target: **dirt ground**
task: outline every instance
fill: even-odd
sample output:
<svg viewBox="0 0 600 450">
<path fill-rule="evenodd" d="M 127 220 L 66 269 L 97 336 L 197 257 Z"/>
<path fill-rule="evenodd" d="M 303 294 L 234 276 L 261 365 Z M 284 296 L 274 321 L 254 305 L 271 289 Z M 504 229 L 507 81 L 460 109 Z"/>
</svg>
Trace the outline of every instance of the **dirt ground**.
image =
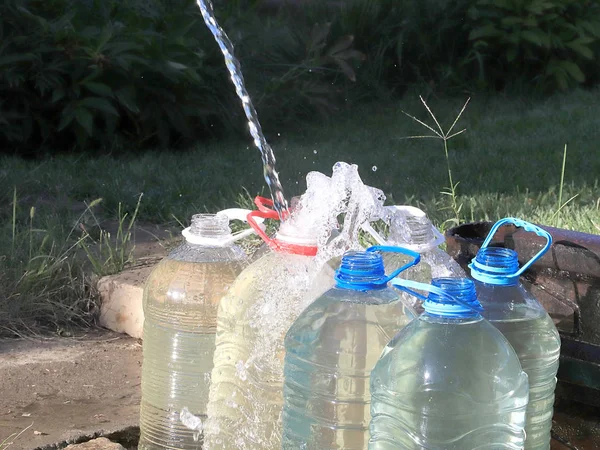
<svg viewBox="0 0 600 450">
<path fill-rule="evenodd" d="M 64 447 L 67 442 L 82 442 L 101 434 L 134 449 L 138 430 L 142 353 L 141 341 L 127 336 L 106 331 L 94 331 L 77 337 L 30 340 L 0 340 L 0 449 L 53 450 Z M 551 450 L 600 450 L 600 412 L 595 408 L 566 404 L 564 400 L 558 400 L 554 420 L 554 437 Z M 1 442 L 9 437 L 3 448 Z"/>
<path fill-rule="evenodd" d="M 18 449 L 53 448 L 53 444 L 75 440 L 101 432 L 105 434 L 137 426 L 139 414 L 142 349 L 140 341 L 127 336 L 105 331 L 94 331 L 75 338 L 54 338 L 38 340 L 0 340 L 0 443 L 9 438 L 2 448 Z M 8 437 L 23 432 L 18 437 Z"/>
</svg>

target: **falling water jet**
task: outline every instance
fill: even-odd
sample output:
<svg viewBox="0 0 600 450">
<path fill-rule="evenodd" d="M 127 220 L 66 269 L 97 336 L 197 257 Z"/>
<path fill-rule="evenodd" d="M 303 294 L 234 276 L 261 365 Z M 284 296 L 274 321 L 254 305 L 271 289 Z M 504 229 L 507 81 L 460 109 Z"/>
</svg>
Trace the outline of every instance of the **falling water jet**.
<svg viewBox="0 0 600 450">
<path fill-rule="evenodd" d="M 253 138 L 255 145 L 260 151 L 264 169 L 264 177 L 269 187 L 274 204 L 274 207 L 282 221 L 288 217 L 288 205 L 275 167 L 276 161 L 272 148 L 267 142 L 258 119 L 258 116 L 245 86 L 240 64 L 233 54 L 234 49 L 231 41 L 216 20 L 213 6 L 210 0 L 196 0 L 205 22 L 218 44 L 223 54 L 227 68 L 230 73 L 236 92 L 242 103 L 243 108 L 248 121 L 250 133 Z"/>
</svg>

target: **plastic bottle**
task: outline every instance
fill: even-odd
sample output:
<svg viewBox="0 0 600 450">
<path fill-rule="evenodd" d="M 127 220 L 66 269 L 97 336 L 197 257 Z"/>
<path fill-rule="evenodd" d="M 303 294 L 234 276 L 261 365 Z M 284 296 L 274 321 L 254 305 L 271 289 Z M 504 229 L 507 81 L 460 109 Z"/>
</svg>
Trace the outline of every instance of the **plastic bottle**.
<svg viewBox="0 0 600 450">
<path fill-rule="evenodd" d="M 205 430 L 204 449 L 249 450 L 281 449 L 281 411 L 283 404 L 283 382 L 284 338 L 289 328 L 305 307 L 333 285 L 333 271 L 326 263 L 323 267 L 314 261 L 318 250 L 312 231 L 282 226 L 273 240 L 257 228 L 258 233 L 272 249 L 247 267 L 237 278 L 221 302 L 218 315 L 217 338 L 208 408 L 208 419 Z M 254 227 L 256 217 L 278 219 L 277 213 L 268 209 L 271 200 L 257 198 L 258 210 L 249 214 L 248 221 Z"/>
<path fill-rule="evenodd" d="M 366 252 L 346 252 L 335 275 L 336 286 L 325 293 L 304 310 L 286 334 L 286 341 L 282 450 L 315 449 L 365 450 L 368 446 L 370 411 L 369 375 L 383 349 L 395 333 L 416 316 L 412 308 L 401 303 L 398 291 L 388 286 L 387 282 L 401 271 L 417 263 L 420 258 L 417 254 L 397 247 L 370 247 Z M 382 256 L 374 251 L 399 252 L 414 259 L 386 277 Z"/>
<path fill-rule="evenodd" d="M 549 233 L 534 225 L 519 219 L 506 218 L 499 221 L 494 225 L 478 253 L 469 266 L 474 279 L 479 299 L 484 308 L 483 316 L 502 332 L 514 348 L 521 362 L 523 369 L 529 376 L 530 396 L 526 419 L 526 435 L 525 450 L 550 450 L 554 396 L 561 344 L 558 332 L 551 318 L 540 304 L 519 282 L 519 276 L 549 249 L 552 239 Z M 512 224 L 546 238 L 546 244 L 531 260 L 520 268 L 517 253 L 509 248 L 487 247 L 498 228 L 505 224 Z"/>
<path fill-rule="evenodd" d="M 399 246 L 417 252 L 421 255 L 420 263 L 400 273 L 400 278 L 423 283 L 430 283 L 433 278 L 451 277 L 462 278 L 467 276 L 459 264 L 439 247 L 446 241 L 444 235 L 437 230 L 423 211 L 416 207 L 404 205 L 385 206 L 386 220 L 389 224 L 389 233 L 386 240 L 367 223 L 362 226 L 376 241 L 380 245 Z M 393 268 L 405 264 L 407 260 L 405 255 L 389 253 L 384 255 L 384 262 L 386 267 Z M 404 300 L 414 302 L 418 312 L 422 312 L 419 300 L 403 292 Z"/>
<path fill-rule="evenodd" d="M 371 414 L 369 450 L 395 449 L 482 450 L 522 449 L 525 437 L 524 428 L 528 394 L 527 376 L 522 370 L 516 353 L 500 332 L 480 315 L 480 307 L 472 280 L 465 278 L 437 278 L 429 285 L 396 278 L 390 283 L 405 290 L 412 288 L 431 292 L 423 303 L 425 312 L 399 332 L 386 347 L 371 374 Z"/>
<path fill-rule="evenodd" d="M 254 232 L 250 228 L 234 235 L 229 228 L 229 219 L 244 219 L 249 210 L 231 209 L 216 214 L 201 214 L 192 216 L 192 226 L 182 231 L 186 241 L 161 261 L 151 273 L 145 285 L 143 301 L 144 313 L 142 387 L 139 448 L 144 450 L 167 449 L 200 449 L 201 424 L 205 417 L 215 344 L 216 319 L 219 302 L 233 281 L 245 266 L 246 254 L 234 242 Z"/>
</svg>

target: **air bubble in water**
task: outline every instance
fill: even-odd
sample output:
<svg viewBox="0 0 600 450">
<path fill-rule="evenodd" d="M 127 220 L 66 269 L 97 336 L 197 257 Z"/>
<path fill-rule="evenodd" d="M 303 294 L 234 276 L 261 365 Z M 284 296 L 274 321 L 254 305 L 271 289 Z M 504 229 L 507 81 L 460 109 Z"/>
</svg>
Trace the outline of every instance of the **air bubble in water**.
<svg viewBox="0 0 600 450">
<path fill-rule="evenodd" d="M 319 152 L 317 150 L 313 150 L 313 153 L 316 154 Z"/>
<path fill-rule="evenodd" d="M 374 165 L 373 167 L 372 165 L 372 171 L 375 172 L 376 172 L 378 168 L 376 168 L 378 167 Z"/>
</svg>

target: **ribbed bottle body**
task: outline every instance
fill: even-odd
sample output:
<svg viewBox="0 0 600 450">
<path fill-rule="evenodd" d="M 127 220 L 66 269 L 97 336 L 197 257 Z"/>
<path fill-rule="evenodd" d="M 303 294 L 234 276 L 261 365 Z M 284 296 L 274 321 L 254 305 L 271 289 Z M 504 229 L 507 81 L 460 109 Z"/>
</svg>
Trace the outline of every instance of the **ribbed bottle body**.
<svg viewBox="0 0 600 450">
<path fill-rule="evenodd" d="M 528 382 L 514 351 L 499 331 L 480 317 L 459 319 L 439 318 L 425 313 L 402 329 L 386 348 L 371 375 L 372 400 L 369 450 L 397 449 L 418 450 L 425 448 L 451 450 L 478 449 L 522 449 L 524 442 L 525 411 L 528 399 Z"/>
<path fill-rule="evenodd" d="M 314 257 L 275 252 L 269 252 L 246 268 L 237 279 L 221 302 L 218 315 L 217 335 L 208 411 L 209 418 L 205 432 L 205 449 L 256 450 L 281 449 L 281 412 L 283 404 L 283 392 L 284 337 L 289 328 L 304 309 L 333 284 L 333 271 L 327 264 L 322 271 L 315 264 Z"/>
<path fill-rule="evenodd" d="M 193 430 L 181 421 L 181 413 L 187 410 L 204 422 L 206 411 L 215 344 L 216 321 L 219 302 L 244 266 L 245 255 L 238 247 L 203 248 L 185 243 L 157 265 L 148 279 L 144 292 L 144 315 L 142 383 L 139 448 L 148 450 L 163 449 L 201 449 L 201 429 Z"/>
<path fill-rule="evenodd" d="M 398 292 L 390 288 L 365 292 L 334 288 L 326 293 L 306 309 L 291 328 L 286 337 L 285 381 L 284 388 L 285 404 L 283 414 L 283 450 L 310 449 L 330 450 L 335 449 L 358 450 L 366 449 L 368 444 L 370 413 L 370 374 L 383 349 L 398 330 L 405 326 L 414 316 L 400 302 Z"/>
<path fill-rule="evenodd" d="M 526 419 L 526 439 L 525 450 L 546 450 L 550 449 L 553 409 L 561 343 L 559 334 L 551 318 L 535 298 L 520 285 L 510 286 L 494 286 L 476 281 L 475 285 L 481 302 L 485 309 L 483 314 L 495 327 L 501 331 L 514 348 L 520 360 L 523 370 L 529 375 L 530 396 Z"/>
</svg>

